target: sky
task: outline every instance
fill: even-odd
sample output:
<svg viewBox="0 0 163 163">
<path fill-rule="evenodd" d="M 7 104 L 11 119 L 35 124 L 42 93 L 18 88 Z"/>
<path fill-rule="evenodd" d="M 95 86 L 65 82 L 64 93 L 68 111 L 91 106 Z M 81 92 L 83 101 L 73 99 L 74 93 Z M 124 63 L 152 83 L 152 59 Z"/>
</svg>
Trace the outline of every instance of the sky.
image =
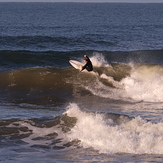
<svg viewBox="0 0 163 163">
<path fill-rule="evenodd" d="M 117 3 L 119 2 L 124 3 L 122 2 L 133 3 L 163 3 L 163 0 L 0 0 L 0 2 L 97 2 L 95 3 L 100 2 L 98 3 L 107 2 L 113 2 Z"/>
</svg>

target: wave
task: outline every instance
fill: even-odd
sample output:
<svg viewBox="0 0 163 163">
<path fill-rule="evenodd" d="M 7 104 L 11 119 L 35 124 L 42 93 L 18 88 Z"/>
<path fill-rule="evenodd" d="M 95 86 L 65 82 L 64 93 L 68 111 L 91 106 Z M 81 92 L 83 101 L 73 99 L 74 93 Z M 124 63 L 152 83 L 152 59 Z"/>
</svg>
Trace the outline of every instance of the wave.
<svg viewBox="0 0 163 163">
<path fill-rule="evenodd" d="M 163 152 L 161 144 L 162 144 L 162 135 L 163 131 L 162 127 L 162 123 L 154 124 L 146 121 L 139 117 L 133 118 L 131 119 L 125 116 L 117 116 L 116 119 L 118 122 L 115 121 L 111 118 L 106 116 L 108 115 L 86 113 L 80 110 L 80 108 L 75 104 L 71 104 L 68 108 L 67 112 L 66 112 L 68 116 L 77 118 L 77 122 L 75 126 L 71 130 L 71 131 L 66 134 L 66 138 L 70 141 L 77 139 L 80 140 L 80 145 L 85 148 L 89 148 L 91 147 L 97 150 L 101 153 L 123 153 L 146 154 L 162 154 Z"/>
<path fill-rule="evenodd" d="M 54 67 L 64 67 L 68 65 L 68 62 L 70 54 L 68 53 L 55 51 L 29 51 L 24 50 L 20 51 L 0 51 L 0 57 L 1 61 L 0 70 L 9 70 L 26 68 L 37 67 L 45 67 L 49 66 Z M 73 52 L 71 55 L 73 56 Z"/>
<path fill-rule="evenodd" d="M 163 79 L 162 75 L 163 71 L 163 66 L 157 65 L 138 65 L 133 67 L 130 75 L 122 80 L 121 82 L 124 86 L 125 90 L 129 97 L 131 97 L 136 100 L 140 100 L 152 102 L 163 102 L 163 96 L 162 91 L 163 93 L 163 87 L 162 85 Z"/>
<path fill-rule="evenodd" d="M 32 50 L 33 51 L 58 51 L 62 51 L 85 50 L 89 49 L 90 47 L 94 47 L 94 49 L 102 49 L 102 47 L 106 49 L 105 46 L 108 47 L 109 44 L 112 47 L 116 46 L 115 42 L 107 41 L 106 40 L 104 41 L 99 40 L 95 37 L 88 35 L 84 36 L 80 36 L 79 38 L 67 36 L 66 35 L 62 36 L 43 36 L 35 35 L 33 36 L 4 36 L 0 37 L 0 44 L 2 45 L 0 49 L 1 50 L 8 50 L 8 49 L 17 51 L 21 50 L 21 51 L 25 50 L 28 51 Z M 90 38 L 93 37 L 94 39 Z"/>
<path fill-rule="evenodd" d="M 0 39 L 0 43 L 3 45 L 7 47 L 8 46 L 12 46 L 16 48 L 16 47 L 19 48 L 17 47 L 21 48 L 23 47 L 25 48 L 26 46 L 30 46 L 34 48 L 35 45 L 35 49 L 39 49 L 43 48 L 48 49 L 48 47 L 53 45 L 57 46 L 57 44 L 60 45 L 64 44 L 68 44 L 67 46 L 74 40 L 67 37 L 59 37 L 43 36 L 36 35 L 31 36 L 27 35 L 29 36 L 1 36 Z M 4 44 L 4 43 L 9 43 L 5 45 Z"/>
<path fill-rule="evenodd" d="M 144 101 L 153 102 L 163 102 L 163 97 L 162 95 L 163 89 L 162 85 L 163 79 L 161 75 L 163 72 L 163 66 L 155 65 L 131 65 L 115 63 L 111 63 L 110 65 L 106 65 L 102 67 L 95 66 L 94 72 L 90 73 L 84 72 L 80 73 L 72 67 L 63 68 L 41 67 L 28 68 L 24 69 L 20 69 L 9 71 L 1 71 L 0 76 L 2 80 L 0 82 L 0 91 L 2 99 L 25 102 L 26 101 L 34 103 L 46 101 L 47 103 L 51 101 L 55 103 L 59 102 L 63 102 L 71 100 L 77 97 L 82 97 L 82 94 L 94 96 L 111 99 L 134 102 Z"/>
<path fill-rule="evenodd" d="M 113 70 L 116 75 L 112 75 L 108 73 L 101 73 L 100 77 L 96 83 L 96 86 L 87 86 L 87 90 L 88 89 L 95 95 L 102 97 L 114 99 L 118 99 L 126 101 L 136 101 L 157 102 L 163 102 L 163 93 L 162 95 L 163 89 L 162 83 L 163 81 L 162 75 L 163 71 L 163 66 L 157 65 L 138 65 L 134 64 L 129 65 L 132 67 L 124 68 L 120 63 L 119 67 L 121 70 L 120 72 L 118 68 L 116 72 L 115 70 L 116 66 L 114 64 L 112 68 Z M 108 82 L 106 83 L 112 85 L 112 87 L 110 87 L 106 86 L 105 82 Z M 104 82 L 101 81 L 104 80 L 106 81 Z M 128 64 L 126 67 L 129 66 Z M 114 87 L 115 89 L 111 88 Z M 120 73 L 119 75 L 117 74 Z"/>
<path fill-rule="evenodd" d="M 133 63 L 142 64 L 152 64 L 163 65 L 163 61 L 162 50 L 157 50 L 125 51 L 101 51 L 91 50 L 65 51 L 49 50 L 31 50 L 33 51 L 22 49 L 24 50 L 0 50 L 0 57 L 1 61 L 0 70 L 7 70 L 24 68 L 37 67 L 37 66 L 44 67 L 48 66 L 57 67 L 68 67 L 69 65 L 68 61 L 71 59 L 79 60 L 83 60 L 83 56 L 84 54 L 88 55 L 91 59 L 94 65 L 99 67 L 102 66 L 107 65 L 114 62 L 119 63 L 125 63 L 127 64 L 133 62 Z"/>
<path fill-rule="evenodd" d="M 85 149 L 89 148 L 90 150 L 93 149 L 100 153 L 115 154 L 119 153 L 120 154 L 128 153 L 137 154 L 163 154 L 162 142 L 163 138 L 163 132 L 162 123 L 154 123 L 145 120 L 139 117 L 129 117 L 125 115 L 109 113 L 97 113 L 82 111 L 79 106 L 75 103 L 70 103 L 65 112 L 61 115 L 54 117 L 49 118 L 25 119 L 13 119 L 0 121 L 1 128 L 0 135 L 3 142 L 2 146 L 10 143 L 10 145 L 24 145 L 27 147 L 36 147 L 50 149 L 61 149 L 74 148 L 81 147 Z"/>
<path fill-rule="evenodd" d="M 59 66 L 55 66 L 35 67 L 33 63 L 33 67 L 22 68 L 5 70 L 1 69 L 0 74 L 1 79 L 0 84 L 0 95 L 1 99 L 9 101 L 34 103 L 38 103 L 40 104 L 45 102 L 46 104 L 57 103 L 61 103 L 70 102 L 72 99 L 82 97 L 87 95 L 116 100 L 131 102 L 137 102 L 141 101 L 152 102 L 163 102 L 163 95 L 162 97 L 163 88 L 162 84 L 163 80 L 162 76 L 163 70 L 163 66 L 158 64 L 149 64 L 129 62 L 129 63 L 112 62 L 108 62 L 107 57 L 101 53 L 95 53 L 90 58 L 94 67 L 94 72 L 90 73 L 84 72 L 80 73 L 69 64 L 68 62 L 70 54 L 66 57 L 67 53 L 60 53 L 60 55 L 63 55 L 63 64 Z M 4 62 L 6 57 L 8 57 L 8 61 L 6 63 L 10 64 L 10 59 L 16 63 L 20 62 L 25 62 L 28 55 L 27 63 L 28 65 L 28 59 L 33 61 L 37 59 L 37 64 L 40 62 L 54 62 L 51 60 L 51 56 L 55 58 L 55 65 L 62 57 L 57 55 L 52 55 L 52 52 L 49 52 L 48 55 L 43 55 L 45 54 L 38 55 L 38 53 L 29 55 L 29 51 L 25 57 L 24 52 L 17 55 L 21 57 L 14 58 L 14 55 L 10 53 L 0 56 L 5 58 L 3 58 L 2 63 Z M 83 58 L 81 57 L 77 59 L 82 62 Z M 75 56 L 78 53 L 74 52 Z"/>
<path fill-rule="evenodd" d="M 50 68 L 46 67 L 48 68 L 35 67 L 35 68 L 20 69 L 9 71 L 2 71 L 0 74 L 2 80 L 0 82 L 0 88 L 1 98 L 6 101 L 11 102 L 27 103 L 38 104 L 46 104 L 50 105 L 52 102 L 55 103 L 61 103 L 65 101 L 65 99 L 67 100 L 72 98 L 71 92 L 72 88 L 72 85 L 68 83 L 68 81 L 70 77 L 70 72 L 68 69 Z"/>
</svg>

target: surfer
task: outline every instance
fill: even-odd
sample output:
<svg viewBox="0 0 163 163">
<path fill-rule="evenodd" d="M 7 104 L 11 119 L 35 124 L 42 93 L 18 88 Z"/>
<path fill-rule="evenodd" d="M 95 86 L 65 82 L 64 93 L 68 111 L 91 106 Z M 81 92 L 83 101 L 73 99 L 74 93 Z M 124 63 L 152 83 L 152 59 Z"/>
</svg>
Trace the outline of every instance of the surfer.
<svg viewBox="0 0 163 163">
<path fill-rule="evenodd" d="M 85 69 L 88 71 L 92 71 L 93 70 L 93 66 L 91 61 L 90 60 L 88 56 L 84 55 L 85 59 L 84 58 L 85 65 L 81 68 L 80 72 L 84 70 Z"/>
</svg>

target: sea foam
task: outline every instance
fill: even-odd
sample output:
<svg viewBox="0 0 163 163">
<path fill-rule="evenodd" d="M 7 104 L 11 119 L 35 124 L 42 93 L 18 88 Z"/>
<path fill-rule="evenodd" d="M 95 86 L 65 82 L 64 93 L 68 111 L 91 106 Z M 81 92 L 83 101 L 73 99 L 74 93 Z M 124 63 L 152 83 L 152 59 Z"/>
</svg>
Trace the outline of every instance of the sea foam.
<svg viewBox="0 0 163 163">
<path fill-rule="evenodd" d="M 83 87 L 88 90 L 94 95 L 106 98 L 115 99 L 126 101 L 130 101 L 135 102 L 139 101 L 152 102 L 163 102 L 163 75 L 162 77 L 163 71 L 163 66 L 159 65 L 150 65 L 138 64 L 140 65 L 134 64 L 129 64 L 131 63 L 126 64 L 127 66 L 131 68 L 131 70 L 128 70 L 123 67 L 123 64 L 119 64 L 119 70 L 123 69 L 123 72 L 127 71 L 128 74 L 124 76 L 121 80 L 116 80 L 115 81 L 114 76 L 118 76 L 119 72 L 114 70 L 115 67 L 113 67 L 106 61 L 104 56 L 98 53 L 94 55 L 91 59 L 96 67 L 105 67 L 104 71 L 100 74 L 96 73 L 96 78 L 93 83 L 90 84 Z M 101 79 L 103 79 L 108 82 L 109 86 L 105 84 L 104 83 Z M 111 70 L 115 72 L 112 74 L 108 71 Z"/>
<path fill-rule="evenodd" d="M 121 84 L 124 85 L 126 96 L 127 96 L 135 100 L 145 101 L 152 102 L 163 102 L 163 84 L 162 86 L 163 80 L 162 74 L 163 72 L 163 67 L 159 66 L 149 66 L 141 65 L 143 66 L 134 67 L 132 70 L 131 75 L 123 79 L 122 78 Z"/>
<path fill-rule="evenodd" d="M 73 103 L 68 106 L 68 108 L 66 112 L 68 116 L 77 118 L 77 122 L 75 126 L 71 130 L 71 131 L 66 134 L 66 139 L 69 141 L 76 140 L 76 139 L 80 141 L 80 145 L 85 148 L 92 148 L 99 151 L 101 153 L 113 154 L 114 153 L 122 153 L 145 154 L 163 154 L 163 123 L 158 123 L 154 124 L 149 121 L 144 120 L 140 117 L 136 117 L 128 121 L 125 121 L 119 124 L 114 123 L 113 120 L 105 117 L 104 114 L 94 113 L 89 113 L 81 111 L 77 104 Z"/>
</svg>

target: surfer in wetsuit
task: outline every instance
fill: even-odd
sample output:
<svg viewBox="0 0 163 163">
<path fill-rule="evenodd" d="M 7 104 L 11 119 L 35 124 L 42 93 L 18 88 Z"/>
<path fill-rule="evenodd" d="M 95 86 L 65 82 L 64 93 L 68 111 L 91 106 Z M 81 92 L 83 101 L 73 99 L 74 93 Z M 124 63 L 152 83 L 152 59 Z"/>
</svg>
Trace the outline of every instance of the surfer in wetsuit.
<svg viewBox="0 0 163 163">
<path fill-rule="evenodd" d="M 84 70 L 85 69 L 90 72 L 91 71 L 93 70 L 92 62 L 90 60 L 88 56 L 84 55 L 85 58 L 84 61 L 86 63 L 82 68 L 80 71 L 80 72 Z"/>
</svg>

